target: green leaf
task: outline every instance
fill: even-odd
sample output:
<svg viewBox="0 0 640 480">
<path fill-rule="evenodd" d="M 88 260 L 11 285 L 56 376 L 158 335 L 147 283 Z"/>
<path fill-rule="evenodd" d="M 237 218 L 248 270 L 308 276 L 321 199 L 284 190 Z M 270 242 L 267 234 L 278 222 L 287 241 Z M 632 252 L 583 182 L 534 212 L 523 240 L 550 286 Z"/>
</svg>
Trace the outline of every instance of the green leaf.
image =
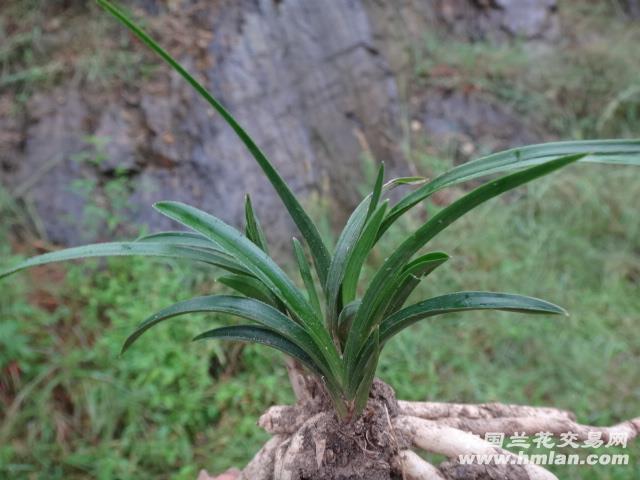
<svg viewBox="0 0 640 480">
<path fill-rule="evenodd" d="M 354 210 L 350 216 L 338 239 L 335 250 L 329 269 L 325 288 L 327 305 L 326 314 L 326 319 L 329 330 L 332 334 L 336 335 L 337 331 L 337 320 L 340 309 L 340 294 L 345 271 L 347 267 L 350 256 L 366 222 L 367 211 L 371 201 L 371 194 L 366 197 L 360 203 Z"/>
<path fill-rule="evenodd" d="M 281 335 L 303 350 L 313 359 L 314 363 L 324 370 L 326 376 L 328 372 L 319 348 L 313 341 L 305 330 L 291 319 L 273 307 L 253 299 L 235 296 L 221 295 L 198 297 L 174 304 L 156 313 L 141 323 L 125 342 L 122 350 L 123 354 L 142 334 L 159 323 L 168 319 L 188 314 L 210 312 L 229 314 L 253 321 Z"/>
<path fill-rule="evenodd" d="M 486 201 L 503 193 L 568 165 L 584 157 L 584 153 L 565 157 L 547 162 L 484 184 L 442 210 L 413 233 L 387 259 L 376 273 L 363 298 L 361 307 L 356 315 L 346 343 L 345 356 L 348 372 L 352 371 L 358 354 L 374 326 L 382 320 L 382 315 L 387 308 L 392 292 L 387 288 L 390 283 L 395 282 L 403 267 L 419 249 L 456 220 Z"/>
<path fill-rule="evenodd" d="M 368 220 L 377 207 L 381 197 L 383 187 L 384 173 L 384 163 L 381 163 L 379 167 L 375 184 L 371 195 L 371 199 L 367 213 L 367 218 Z"/>
<path fill-rule="evenodd" d="M 196 336 L 193 341 L 208 339 L 219 339 L 262 344 L 279 350 L 290 356 L 295 358 L 317 375 L 323 376 L 322 370 L 305 351 L 281 335 L 266 328 L 262 327 L 247 325 L 235 326 L 223 327 L 210 330 Z"/>
<path fill-rule="evenodd" d="M 262 302 L 270 305 L 279 309 L 281 303 L 277 297 L 261 282 L 256 277 L 245 275 L 226 275 L 216 279 L 216 281 L 250 298 L 253 298 Z"/>
<path fill-rule="evenodd" d="M 352 253 L 361 235 L 363 229 L 369 218 L 374 199 L 378 204 L 381 194 L 398 186 L 419 183 L 425 180 L 421 177 L 402 177 L 393 179 L 383 185 L 384 169 L 382 164 L 378 173 L 374 190 L 371 194 L 367 195 L 353 211 L 339 237 L 330 266 L 325 287 L 327 306 L 327 323 L 332 334 L 337 334 L 337 318 L 341 309 L 342 303 L 351 301 L 352 297 L 348 299 L 342 299 L 343 288 L 342 286 Z M 351 266 L 353 275 L 359 272 L 356 258 Z M 347 287 L 347 293 L 354 292 L 353 280 Z"/>
<path fill-rule="evenodd" d="M 340 338 L 346 338 L 347 333 L 351 327 L 352 322 L 354 317 L 361 305 L 361 300 L 353 300 L 344 307 L 341 312 L 338 319 L 338 332 Z"/>
<path fill-rule="evenodd" d="M 213 240 L 237 259 L 252 273 L 258 278 L 287 305 L 297 318 L 308 323 L 314 320 L 315 316 L 308 303 L 282 269 L 262 250 L 237 230 L 219 219 L 196 208 L 177 202 L 160 202 L 153 205 L 159 212 L 176 221 Z"/>
<path fill-rule="evenodd" d="M 420 281 L 422 277 L 427 275 L 450 258 L 443 252 L 434 252 L 419 257 L 405 266 L 398 280 L 387 285 L 381 295 L 385 296 L 389 292 L 396 292 L 391 296 L 391 300 L 387 312 L 393 308 L 400 308 L 411 292 Z M 362 380 L 367 378 L 367 370 L 371 357 L 379 355 L 379 350 L 372 337 L 368 338 L 367 344 L 359 356 L 349 381 L 348 392 L 353 392 L 365 387 Z M 341 338 L 345 338 L 361 303 L 359 299 L 346 306 L 339 319 L 339 326 L 341 334 Z"/>
<path fill-rule="evenodd" d="M 342 369 L 338 353 L 327 331 L 311 305 L 277 264 L 263 251 L 238 231 L 217 218 L 198 209 L 178 202 L 160 202 L 154 205 L 159 212 L 212 239 L 221 245 L 224 250 L 229 252 L 244 265 L 284 303 L 290 312 L 307 330 L 318 345 L 322 345 L 324 357 L 330 366 L 336 378 L 342 378 Z"/>
<path fill-rule="evenodd" d="M 384 184 L 383 188 L 383 192 L 389 190 L 398 186 L 411 185 L 422 185 L 427 182 L 427 178 L 422 176 L 408 176 L 406 177 L 399 177 L 392 179 Z"/>
<path fill-rule="evenodd" d="M 207 339 L 219 339 L 262 344 L 279 350 L 290 356 L 295 358 L 317 375 L 325 382 L 328 391 L 337 411 L 342 418 L 346 415 L 346 410 L 340 393 L 340 389 L 333 377 L 324 375 L 322 368 L 314 362 L 312 358 L 302 349 L 279 334 L 268 329 L 261 327 L 246 325 L 234 326 L 217 328 L 203 333 L 195 337 L 193 341 Z"/>
<path fill-rule="evenodd" d="M 157 243 L 161 243 L 173 245 L 189 246 L 198 248 L 211 249 L 221 251 L 221 247 L 216 243 L 204 236 L 193 232 L 169 231 L 145 235 L 135 240 L 136 242 Z"/>
<path fill-rule="evenodd" d="M 536 298 L 515 294 L 486 292 L 470 292 L 452 293 L 428 299 L 405 308 L 386 318 L 380 325 L 380 342 L 383 343 L 405 328 L 422 319 L 447 313 L 471 310 L 495 310 L 534 314 L 553 314 L 568 315 L 564 309 L 552 303 Z"/>
<path fill-rule="evenodd" d="M 354 300 L 357 292 L 357 286 L 362 267 L 376 240 L 378 230 L 384 218 L 388 204 L 388 200 L 380 205 L 373 213 L 370 217 L 348 256 L 343 276 L 342 287 L 342 301 L 348 303 Z"/>
<path fill-rule="evenodd" d="M 246 225 L 245 230 L 246 236 L 260 248 L 267 253 L 269 253 L 266 237 L 262 228 L 254 212 L 250 198 L 251 197 L 247 194 L 245 198 L 245 213 Z"/>
<path fill-rule="evenodd" d="M 118 242 L 116 243 L 102 243 L 76 247 L 48 253 L 25 260 L 9 270 L 0 273 L 1 278 L 31 267 L 57 262 L 88 258 L 118 256 L 145 256 L 164 257 L 203 262 L 236 273 L 249 273 L 244 267 L 231 257 L 223 253 L 212 250 L 198 249 L 184 246 L 161 243 L 135 242 Z"/>
<path fill-rule="evenodd" d="M 330 262 L 330 255 L 315 225 L 300 204 L 291 190 L 265 155 L 236 120 L 211 94 L 205 87 L 201 84 L 165 50 L 137 25 L 123 12 L 107 0 L 97 0 L 98 4 L 111 14 L 158 55 L 181 76 L 185 79 L 198 94 L 209 103 L 234 131 L 252 155 L 267 177 L 280 197 L 288 211 L 310 248 L 319 277 L 324 286 Z"/>
<path fill-rule="evenodd" d="M 392 298 L 385 312 L 385 316 L 390 315 L 402 307 L 412 292 L 416 288 L 423 278 L 430 274 L 434 270 L 448 260 L 449 256 L 445 253 L 441 252 L 433 252 L 419 257 L 408 264 L 404 267 L 398 281 L 397 289 Z"/>
<path fill-rule="evenodd" d="M 300 273 L 304 283 L 308 296 L 309 301 L 319 317 L 322 317 L 322 311 L 318 295 L 315 286 L 311 271 L 305 255 L 304 249 L 298 240 L 294 237 L 292 240 L 293 247 L 299 268 Z"/>
<path fill-rule="evenodd" d="M 330 265 L 325 287 L 327 307 L 327 323 L 332 334 L 337 335 L 337 320 L 343 301 L 341 297 L 343 280 L 353 251 L 361 235 L 363 228 L 367 222 L 373 199 L 377 204 L 382 193 L 401 185 L 417 183 L 425 180 L 421 177 L 405 177 L 395 178 L 381 186 L 385 170 L 382 165 L 377 176 L 376 184 L 372 193 L 366 196 L 354 210 L 350 216 L 337 242 L 333 258 Z M 357 264 L 355 260 L 352 269 L 356 269 Z"/>
<path fill-rule="evenodd" d="M 640 140 L 591 140 L 589 141 L 576 141 L 554 142 L 539 144 L 516 148 L 492 154 L 460 165 L 448 171 L 405 197 L 391 209 L 380 230 L 380 236 L 401 216 L 408 210 L 440 189 L 489 175 L 517 170 L 545 163 L 552 160 L 571 155 L 583 155 L 580 161 L 584 162 L 640 166 Z"/>
<path fill-rule="evenodd" d="M 360 382 L 355 392 L 355 415 L 359 415 L 367 404 L 371 387 L 375 374 L 377 368 L 380 351 L 380 347 L 378 329 L 376 329 L 372 335 L 373 347 L 361 372 L 357 372 L 361 378 Z"/>
<path fill-rule="evenodd" d="M 367 366 L 370 365 L 372 358 L 376 358 L 376 363 L 382 346 L 380 342 L 379 329 L 375 328 L 372 335 L 369 336 L 365 345 L 359 354 L 355 363 L 355 368 L 353 368 L 348 378 L 349 380 L 347 387 L 347 396 L 355 396 L 367 374 Z"/>
</svg>

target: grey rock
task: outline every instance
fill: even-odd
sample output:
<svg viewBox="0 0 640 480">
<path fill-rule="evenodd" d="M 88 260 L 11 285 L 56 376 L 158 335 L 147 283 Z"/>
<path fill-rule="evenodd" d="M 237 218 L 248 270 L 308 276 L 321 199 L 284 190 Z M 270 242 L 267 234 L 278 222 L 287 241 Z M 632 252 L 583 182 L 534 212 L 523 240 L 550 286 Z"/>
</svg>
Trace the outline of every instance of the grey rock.
<svg viewBox="0 0 640 480">
<path fill-rule="evenodd" d="M 420 114 L 416 116 L 420 121 L 425 135 L 431 143 L 442 147 L 447 146 L 458 162 L 466 161 L 479 154 L 485 154 L 521 145 L 535 143 L 542 140 L 542 134 L 536 126 L 528 123 L 505 106 L 483 97 L 479 93 L 467 94 L 460 92 L 452 92 L 431 90 L 426 92 L 419 109 Z M 477 151 L 478 145 L 482 145 L 483 151 Z"/>
<path fill-rule="evenodd" d="M 515 37 L 527 41 L 539 40 L 550 41 L 556 40 L 560 33 L 557 12 L 558 0 L 440 0 L 438 11 L 443 22 L 452 32 L 472 40 L 478 40 L 483 39 L 497 41 L 506 41 L 511 40 Z"/>
<path fill-rule="evenodd" d="M 406 164 L 399 145 L 405 92 L 399 87 L 410 65 L 409 46 L 421 39 L 424 31 L 434 25 L 471 40 L 482 38 L 546 40 L 553 33 L 555 0 L 488 1 L 356 0 L 251 0 L 219 1 L 202 10 L 195 22 L 214 34 L 207 46 L 183 49 L 178 58 L 194 71 L 254 137 L 295 192 L 309 198 L 326 197 L 335 220 L 340 222 L 359 199 L 363 148 L 367 148 L 377 159 L 385 161 L 389 175 L 406 173 Z M 244 194 L 249 191 L 273 241 L 283 246 L 295 231 L 274 191 L 233 131 L 176 75 L 163 66 L 152 79 L 105 99 L 69 83 L 37 96 L 29 105 L 21 125 L 0 120 L 14 135 L 0 138 L 7 150 L 0 153 L 0 181 L 5 185 L 27 185 L 23 195 L 36 207 L 50 240 L 67 245 L 124 234 L 108 226 L 109 218 L 86 218 L 87 206 L 101 206 L 126 224 L 145 224 L 153 228 L 168 228 L 172 224 L 152 211 L 149 204 L 160 199 L 179 200 L 199 206 L 238 226 L 242 224 Z M 520 124 L 503 108 L 445 92 L 432 92 L 433 98 L 409 114 L 419 116 L 430 134 L 437 136 L 461 135 L 470 140 L 498 138 L 497 146 L 529 140 L 529 126 Z M 195 1 L 137 0 L 149 15 L 198 5 Z M 94 186 L 88 195 L 73 188 L 78 180 Z M 126 183 L 114 199 L 109 186 L 115 181 Z M 87 138 L 110 139 L 102 148 L 86 142 Z M 196 32 L 183 32 L 188 45 L 195 45 Z"/>
<path fill-rule="evenodd" d="M 100 143 L 105 142 L 97 153 L 105 157 L 97 165 L 101 173 L 130 172 L 137 169 L 137 146 L 135 129 L 132 118 L 134 114 L 126 109 L 119 105 L 112 105 L 107 108 L 100 117 L 98 126 L 93 134 Z"/>
<path fill-rule="evenodd" d="M 70 243 L 86 240 L 86 236 L 82 229 L 83 210 L 87 199 L 74 188 L 74 181 L 85 179 L 92 181 L 96 179 L 89 167 L 76 159 L 76 155 L 85 148 L 84 135 L 86 118 L 88 111 L 78 92 L 72 90 L 58 91 L 52 95 L 37 95 L 30 104 L 31 123 L 26 131 L 24 153 L 20 158 L 16 170 L 10 177 L 14 189 L 26 185 L 30 186 L 25 195 L 35 206 L 50 239 Z"/>
</svg>

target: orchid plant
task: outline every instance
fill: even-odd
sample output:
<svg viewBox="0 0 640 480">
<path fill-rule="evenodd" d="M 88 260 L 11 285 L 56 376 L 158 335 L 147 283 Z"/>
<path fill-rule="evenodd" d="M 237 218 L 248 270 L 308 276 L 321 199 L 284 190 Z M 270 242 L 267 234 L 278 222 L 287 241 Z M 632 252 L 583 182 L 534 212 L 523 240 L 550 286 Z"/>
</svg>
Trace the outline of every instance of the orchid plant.
<svg viewBox="0 0 640 480">
<path fill-rule="evenodd" d="M 324 384 L 340 417 L 346 419 L 356 417 L 365 406 L 381 352 L 392 337 L 420 320 L 447 313 L 477 310 L 498 310 L 532 314 L 566 314 L 564 309 L 547 301 L 518 294 L 477 291 L 454 292 L 405 305 L 417 285 L 448 260 L 447 253 L 426 251 L 431 241 L 451 224 L 480 205 L 508 191 L 577 162 L 640 165 L 640 140 L 568 141 L 527 146 L 489 155 L 458 166 L 429 181 L 416 177 L 397 178 L 385 181 L 384 166 L 380 166 L 373 189 L 352 212 L 333 249 L 324 242 L 316 226 L 290 188 L 251 137 L 211 93 L 122 11 L 107 0 L 96 0 L 100 4 L 188 82 L 234 131 L 266 175 L 300 232 L 301 240 L 293 238 L 292 245 L 302 282 L 302 288 L 271 258 L 263 230 L 247 195 L 245 204 L 246 226 L 242 232 L 210 214 L 180 202 L 164 201 L 153 205 L 157 211 L 182 225 L 187 230 L 156 233 L 130 242 L 104 243 L 66 249 L 31 258 L 0 274 L 1 278 L 27 268 L 54 262 L 92 257 L 113 256 L 140 256 L 169 257 L 209 265 L 225 272 L 218 280 L 235 291 L 234 295 L 207 295 L 179 302 L 154 314 L 142 322 L 124 342 L 124 352 L 143 334 L 162 321 L 196 312 L 215 312 L 241 318 L 245 322 L 204 331 L 195 340 L 215 339 L 259 343 L 280 350 L 300 362 Z M 408 211 L 442 189 L 478 179 L 488 180 L 438 212 L 413 232 L 387 257 L 367 283 L 360 278 L 363 265 L 381 237 Z M 414 188 L 394 204 L 387 197 L 391 189 L 402 185 Z"/>
</svg>

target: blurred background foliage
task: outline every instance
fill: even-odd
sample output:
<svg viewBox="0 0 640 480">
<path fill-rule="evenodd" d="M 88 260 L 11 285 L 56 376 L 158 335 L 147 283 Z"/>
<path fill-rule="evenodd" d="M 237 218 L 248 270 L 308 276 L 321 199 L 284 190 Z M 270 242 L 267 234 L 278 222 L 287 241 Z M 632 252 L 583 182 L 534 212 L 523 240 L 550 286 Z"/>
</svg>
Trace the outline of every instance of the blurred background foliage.
<svg viewBox="0 0 640 480">
<path fill-rule="evenodd" d="M 280 355 L 260 347 L 188 342 L 194 332 L 229 320 L 199 315 L 168 323 L 151 333 L 122 358 L 118 352 L 128 331 L 151 312 L 195 294 L 223 290 L 214 280 L 215 273 L 174 263 L 119 259 L 40 268 L 1 283 L 0 295 L 0 478 L 193 479 L 201 467 L 213 472 L 244 464 L 268 437 L 254 423 L 268 405 L 293 401 Z M 381 360 L 378 375 L 393 386 L 401 399 L 467 402 L 495 401 L 551 405 L 575 411 L 582 423 L 611 424 L 636 415 L 640 397 L 640 224 L 638 216 L 640 181 L 635 169 L 576 166 L 486 205 L 448 230 L 432 248 L 447 251 L 454 258 L 415 292 L 415 298 L 464 289 L 511 291 L 541 297 L 566 307 L 570 318 L 519 317 L 508 313 L 457 315 L 421 323 L 392 341 Z M 414 68 L 406 75 L 412 91 L 472 91 L 527 118 L 540 138 L 638 137 L 640 133 L 639 108 L 640 23 L 619 16 L 632 14 L 635 2 L 583 1 L 559 2 L 565 48 L 534 50 L 522 42 L 461 41 L 433 31 L 411 48 Z M 156 66 L 101 15 L 90 9 L 62 19 L 68 36 L 48 35 L 41 2 L 22 0 L 0 8 L 0 20 L 20 17 L 23 27 L 15 35 L 4 32 L 0 50 L 0 88 L 14 96 L 13 108 L 21 108 L 33 94 L 61 81 L 71 57 L 75 74 L 88 82 L 113 88 L 152 74 Z M 396 141 L 404 147 L 410 169 L 431 177 L 471 155 L 494 148 L 490 136 L 436 143 L 421 133 L 422 119 L 405 116 L 405 133 Z M 27 255 L 53 248 L 41 234 L 39 214 L 5 190 L 0 190 L 0 269 Z M 366 268 L 369 273 L 403 237 L 430 214 L 462 192 L 454 190 L 438 195 L 386 235 Z M 569 479 L 630 479 L 640 474 L 640 446 L 627 447 L 631 465 L 619 467 L 556 467 L 558 476 Z M 87 202 L 84 219 L 100 218 L 113 227 L 124 221 L 111 206 L 123 197 L 123 177 L 114 175 L 105 183 L 113 198 L 108 204 Z M 331 238 L 330 206 L 310 198 L 310 208 Z M 362 173 L 354 189 L 371 184 L 374 159 L 364 148 Z M 115 47 L 88 55 L 107 31 Z M 91 199 L 92 184 L 76 179 L 75 187 Z M 100 163 L 103 152 L 78 161 Z"/>
</svg>

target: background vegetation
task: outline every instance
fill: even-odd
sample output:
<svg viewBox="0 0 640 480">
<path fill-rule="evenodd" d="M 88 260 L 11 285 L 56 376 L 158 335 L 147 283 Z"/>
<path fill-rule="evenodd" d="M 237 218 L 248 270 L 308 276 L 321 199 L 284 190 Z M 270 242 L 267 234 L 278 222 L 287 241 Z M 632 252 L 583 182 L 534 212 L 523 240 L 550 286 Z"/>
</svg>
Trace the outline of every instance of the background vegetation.
<svg viewBox="0 0 640 480">
<path fill-rule="evenodd" d="M 0 478 L 193 479 L 200 467 L 215 471 L 244 463 L 267 437 L 254 423 L 266 406 L 293 400 L 279 354 L 250 345 L 243 349 L 211 343 L 189 344 L 192 334 L 222 320 L 202 316 L 168 324 L 147 335 L 123 358 L 118 353 L 127 332 L 150 312 L 196 293 L 217 290 L 214 272 L 145 260 L 115 260 L 41 268 L 1 283 L 0 300 Z M 640 223 L 638 217 L 640 182 L 634 169 L 577 166 L 520 190 L 509 198 L 492 202 L 442 235 L 437 245 L 454 256 L 450 264 L 434 273 L 415 295 L 419 297 L 460 289 L 511 291 L 545 298 L 569 309 L 571 318 L 520 317 L 506 313 L 450 316 L 419 324 L 392 341 L 381 359 L 378 375 L 393 386 L 400 398 L 474 402 L 496 401 L 553 405 L 574 410 L 584 423 L 609 424 L 638 415 L 640 343 Z M 563 137 L 638 136 L 638 39 L 640 28 L 632 25 L 623 31 L 601 28 L 613 10 L 588 1 L 563 11 L 576 31 L 593 28 L 606 34 L 561 52 L 524 52 L 519 46 L 465 45 L 428 38 L 414 52 L 420 60 L 413 80 L 438 87 L 443 79 L 429 75 L 433 65 L 446 65 L 458 71 L 445 82 L 464 82 L 546 126 L 546 135 Z M 55 74 L 55 61 L 37 51 L 38 27 L 34 26 L 31 39 L 14 38 L 0 47 L 0 86 L 18 82 L 24 95 Z M 0 204 L 0 269 L 43 247 L 24 227 L 26 214 L 5 193 Z M 629 479 L 640 473 L 640 446 L 629 447 L 630 467 L 557 467 L 557 474 L 568 479 Z M 417 170 L 430 176 L 450 165 L 449 150 L 414 138 L 411 156 Z M 370 264 L 374 265 L 437 205 L 430 204 L 387 235 Z M 87 63 L 87 74 L 103 78 L 111 66 L 132 60 L 116 54 Z M 539 69 L 541 54 L 551 67 Z"/>
</svg>

